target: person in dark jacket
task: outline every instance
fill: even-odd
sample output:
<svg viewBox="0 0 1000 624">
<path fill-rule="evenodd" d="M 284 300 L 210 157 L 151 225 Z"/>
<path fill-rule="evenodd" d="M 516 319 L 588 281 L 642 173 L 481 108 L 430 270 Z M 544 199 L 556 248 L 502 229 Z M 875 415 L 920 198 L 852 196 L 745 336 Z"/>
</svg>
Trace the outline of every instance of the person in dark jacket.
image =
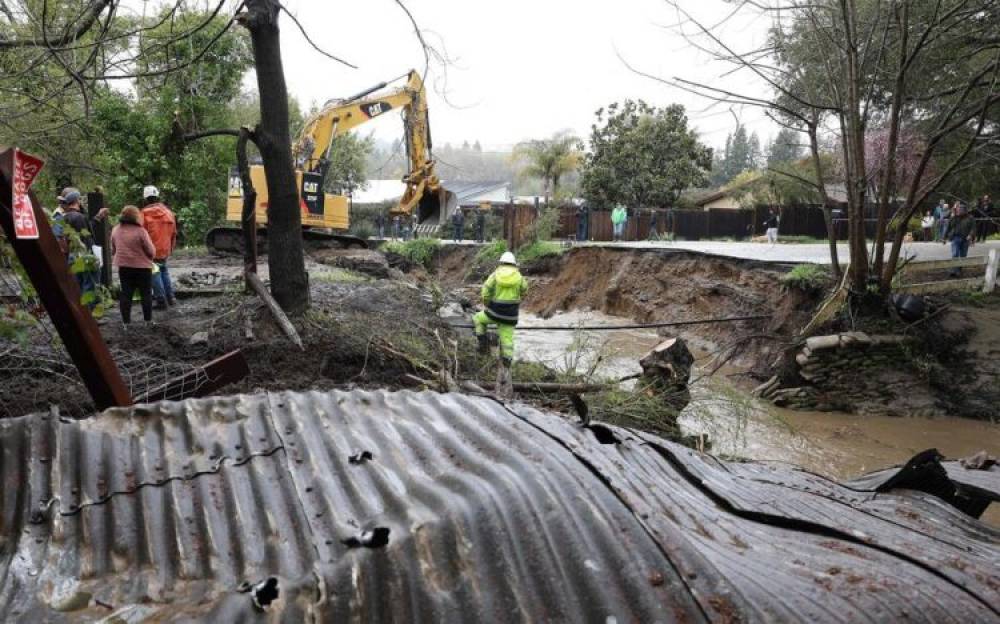
<svg viewBox="0 0 1000 624">
<path fill-rule="evenodd" d="M 453 240 L 457 242 L 464 239 L 464 214 L 461 208 L 457 208 L 451 216 L 451 222 L 453 230 Z"/>
<path fill-rule="evenodd" d="M 982 241 L 986 240 L 994 230 L 994 226 L 993 219 L 994 219 L 992 202 L 989 195 L 984 195 L 978 200 L 976 212 L 975 216 L 977 220 L 977 240 Z"/>
<path fill-rule="evenodd" d="M 131 312 L 133 296 L 137 290 L 140 295 L 143 317 L 147 323 L 152 322 L 152 275 L 155 252 L 155 247 L 151 238 L 143 226 L 141 214 L 136 206 L 126 206 L 121 213 L 119 224 L 113 230 L 111 236 L 111 250 L 113 258 L 113 266 L 118 268 L 120 287 L 119 306 L 123 325 L 127 328 L 131 321 Z"/>
<path fill-rule="evenodd" d="M 481 206 L 477 212 L 475 217 L 476 237 L 476 241 L 481 243 L 485 241 L 485 228 L 486 214 L 490 209 L 489 204 Z"/>
<path fill-rule="evenodd" d="M 99 267 L 93 254 L 94 241 L 92 235 L 92 224 L 87 215 L 82 211 L 80 191 L 73 187 L 65 187 L 58 198 L 59 207 L 62 211 L 61 224 L 59 231 L 63 238 L 61 245 L 66 252 L 68 261 L 76 278 L 86 305 L 92 310 L 97 304 L 96 293 L 100 278 Z M 65 234 L 66 227 L 72 228 L 79 238 L 79 245 L 69 243 Z M 103 209 L 96 218 L 103 218 L 107 211 Z"/>
<path fill-rule="evenodd" d="M 380 209 L 376 214 L 374 219 L 378 238 L 383 240 L 385 229 L 385 216 Z"/>
<path fill-rule="evenodd" d="M 576 240 L 580 242 L 584 242 L 588 240 L 589 236 L 589 210 L 585 204 L 581 204 L 576 208 L 577 225 Z"/>
<path fill-rule="evenodd" d="M 976 222 L 968 213 L 964 204 L 956 202 L 955 211 L 948 224 L 946 229 L 943 243 L 951 242 L 951 258 L 963 258 L 967 257 L 970 245 L 974 244 L 976 232 Z M 949 273 L 953 277 L 958 277 L 961 273 L 961 268 L 955 268 Z"/>
</svg>

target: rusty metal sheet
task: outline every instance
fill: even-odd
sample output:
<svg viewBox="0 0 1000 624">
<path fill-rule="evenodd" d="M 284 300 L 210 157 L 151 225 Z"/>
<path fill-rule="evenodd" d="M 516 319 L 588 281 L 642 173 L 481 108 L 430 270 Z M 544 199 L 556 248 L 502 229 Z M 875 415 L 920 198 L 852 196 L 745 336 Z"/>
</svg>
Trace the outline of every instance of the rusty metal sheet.
<svg viewBox="0 0 1000 624">
<path fill-rule="evenodd" d="M 659 439 L 601 425 L 587 429 L 527 407 L 454 394 L 358 392 L 278 393 L 141 405 L 77 421 L 44 414 L 0 421 L 0 536 L 0 610 L 21 621 L 140 620 L 269 621 L 688 621 L 878 621 L 977 622 L 998 620 L 996 573 L 1000 550 L 996 532 L 927 493 L 861 493 L 789 467 L 722 462 Z M 253 600 L 267 602 L 269 586 L 279 593 L 262 613 Z"/>
</svg>

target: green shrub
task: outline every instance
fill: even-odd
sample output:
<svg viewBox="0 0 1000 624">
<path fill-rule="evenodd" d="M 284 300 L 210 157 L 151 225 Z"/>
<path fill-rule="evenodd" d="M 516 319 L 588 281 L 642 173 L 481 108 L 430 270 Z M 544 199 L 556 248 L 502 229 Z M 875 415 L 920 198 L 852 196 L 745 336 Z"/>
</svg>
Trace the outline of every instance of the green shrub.
<svg viewBox="0 0 1000 624">
<path fill-rule="evenodd" d="M 517 258 L 519 263 L 527 263 L 547 257 L 562 255 L 564 249 L 559 243 L 539 240 L 522 247 L 517 252 Z"/>
<path fill-rule="evenodd" d="M 818 292 L 826 289 L 830 280 L 830 274 L 827 268 L 816 264 L 802 264 L 796 266 L 788 273 L 781 278 L 781 282 L 785 287 L 801 290 L 805 292 Z"/>
<path fill-rule="evenodd" d="M 394 253 L 408 260 L 429 270 L 432 268 L 433 262 L 437 253 L 440 248 L 440 240 L 435 238 L 421 238 L 403 242 L 395 241 L 387 243 L 382 249 L 387 253 Z"/>
<path fill-rule="evenodd" d="M 479 265 L 486 264 L 494 264 L 499 261 L 500 256 L 507 251 L 507 246 L 505 240 L 496 240 L 481 247 L 477 253 L 475 259 L 475 264 Z"/>
</svg>

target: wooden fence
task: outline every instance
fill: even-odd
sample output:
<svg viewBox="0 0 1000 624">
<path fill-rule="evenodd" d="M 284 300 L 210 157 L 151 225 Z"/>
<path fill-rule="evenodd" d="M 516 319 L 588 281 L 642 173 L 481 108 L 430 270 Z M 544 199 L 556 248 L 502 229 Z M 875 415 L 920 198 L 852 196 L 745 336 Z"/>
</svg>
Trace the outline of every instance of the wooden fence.
<svg viewBox="0 0 1000 624">
<path fill-rule="evenodd" d="M 763 206 L 750 209 L 737 209 L 681 210 L 667 209 L 641 210 L 637 217 L 634 211 L 630 211 L 623 240 L 645 240 L 653 237 L 653 233 L 660 237 L 669 235 L 686 240 L 700 240 L 718 238 L 731 238 L 739 240 L 764 234 L 764 225 L 769 209 Z M 788 236 L 807 236 L 826 239 L 826 229 L 821 206 L 782 206 L 779 233 Z M 591 208 L 587 213 L 587 241 L 610 241 L 614 237 L 609 210 Z M 563 207 L 561 211 L 557 236 L 561 238 L 576 238 L 579 215 L 576 207 Z M 842 235 L 846 240 L 846 222 Z"/>
<path fill-rule="evenodd" d="M 935 261 L 911 262 L 902 269 L 903 277 L 907 282 L 898 287 L 896 291 L 917 294 L 923 294 L 960 289 L 970 289 L 982 287 L 983 292 L 992 293 L 995 288 L 1000 260 L 1000 249 L 991 249 L 987 256 L 982 256 Z M 962 269 L 971 269 L 973 277 L 951 278 L 908 282 L 909 278 L 922 275 Z"/>
</svg>

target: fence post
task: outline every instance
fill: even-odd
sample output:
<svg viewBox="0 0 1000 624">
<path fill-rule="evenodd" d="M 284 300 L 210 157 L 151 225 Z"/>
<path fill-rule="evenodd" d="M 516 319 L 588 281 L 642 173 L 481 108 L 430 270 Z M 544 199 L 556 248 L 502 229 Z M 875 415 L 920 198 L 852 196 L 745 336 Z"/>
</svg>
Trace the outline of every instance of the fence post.
<svg viewBox="0 0 1000 624">
<path fill-rule="evenodd" d="M 988 294 L 994 291 L 996 283 L 998 271 L 1000 267 L 1000 250 L 994 248 L 989 251 L 984 281 L 983 292 Z"/>
</svg>

